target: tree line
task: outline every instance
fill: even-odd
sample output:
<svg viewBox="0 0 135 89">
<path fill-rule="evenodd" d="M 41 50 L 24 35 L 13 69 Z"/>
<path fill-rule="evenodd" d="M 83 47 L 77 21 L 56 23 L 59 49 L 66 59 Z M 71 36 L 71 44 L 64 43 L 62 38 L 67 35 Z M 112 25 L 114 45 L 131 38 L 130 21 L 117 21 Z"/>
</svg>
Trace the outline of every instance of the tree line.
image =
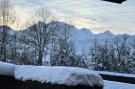
<svg viewBox="0 0 135 89">
<path fill-rule="evenodd" d="M 89 54 L 91 57 L 91 59 L 95 66 L 94 67 L 95 70 L 99 70 L 110 71 L 126 73 L 131 73 L 134 71 L 131 69 L 135 67 L 135 53 L 134 48 L 135 44 L 135 40 L 130 41 L 128 40 L 129 36 L 125 34 L 123 35 L 121 36 L 123 37 L 117 37 L 113 39 L 110 41 L 105 41 L 102 45 L 98 43 L 99 42 L 95 39 L 94 43 L 90 50 Z"/>
</svg>

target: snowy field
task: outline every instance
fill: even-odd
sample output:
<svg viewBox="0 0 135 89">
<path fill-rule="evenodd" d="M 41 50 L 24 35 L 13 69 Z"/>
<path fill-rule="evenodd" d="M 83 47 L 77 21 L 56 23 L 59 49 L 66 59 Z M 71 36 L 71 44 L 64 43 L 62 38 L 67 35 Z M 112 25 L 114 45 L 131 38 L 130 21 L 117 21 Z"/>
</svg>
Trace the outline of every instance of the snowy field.
<svg viewBox="0 0 135 89">
<path fill-rule="evenodd" d="M 104 89 L 135 89 L 135 84 L 130 84 L 117 82 L 108 81 L 104 80 Z"/>
</svg>

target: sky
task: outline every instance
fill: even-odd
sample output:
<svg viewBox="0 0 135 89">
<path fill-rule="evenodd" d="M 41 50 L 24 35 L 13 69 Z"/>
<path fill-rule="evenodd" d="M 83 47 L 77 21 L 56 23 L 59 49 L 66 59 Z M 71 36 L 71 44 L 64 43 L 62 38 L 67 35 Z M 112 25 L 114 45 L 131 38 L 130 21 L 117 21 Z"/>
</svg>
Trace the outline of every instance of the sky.
<svg viewBox="0 0 135 89">
<path fill-rule="evenodd" d="M 99 33 L 109 30 L 113 33 L 116 34 L 128 33 L 129 34 L 135 34 L 135 0 L 128 0 L 121 4 L 112 3 L 99 0 L 11 0 L 17 10 L 21 12 L 21 17 L 24 21 L 29 14 L 33 9 L 41 7 L 48 7 L 53 13 L 59 21 L 64 21 L 66 17 L 67 18 L 70 18 L 71 21 L 74 26 L 80 29 L 83 28 L 87 28 L 91 30 L 91 31 L 95 33 Z"/>
</svg>

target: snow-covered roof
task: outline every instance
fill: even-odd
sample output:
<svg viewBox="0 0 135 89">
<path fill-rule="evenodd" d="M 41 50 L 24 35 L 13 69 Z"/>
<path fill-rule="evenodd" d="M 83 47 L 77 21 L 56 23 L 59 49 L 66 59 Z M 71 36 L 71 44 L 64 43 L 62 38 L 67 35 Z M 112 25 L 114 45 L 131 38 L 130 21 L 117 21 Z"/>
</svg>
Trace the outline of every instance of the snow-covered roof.
<svg viewBox="0 0 135 89">
<path fill-rule="evenodd" d="M 34 80 L 44 83 L 60 84 L 64 84 L 69 86 L 72 85 L 72 86 L 79 85 L 97 86 L 103 86 L 103 80 L 99 75 L 92 71 L 85 69 L 81 68 L 69 67 L 60 67 L 56 66 L 52 67 L 44 66 L 18 66 L 17 68 L 16 66 L 15 73 L 15 78 L 20 80 L 27 81 L 25 80 L 30 80 L 34 81 Z"/>
<path fill-rule="evenodd" d="M 14 76 L 14 73 L 15 65 L 8 63 L 0 62 L 0 75 L 7 75 Z"/>
</svg>

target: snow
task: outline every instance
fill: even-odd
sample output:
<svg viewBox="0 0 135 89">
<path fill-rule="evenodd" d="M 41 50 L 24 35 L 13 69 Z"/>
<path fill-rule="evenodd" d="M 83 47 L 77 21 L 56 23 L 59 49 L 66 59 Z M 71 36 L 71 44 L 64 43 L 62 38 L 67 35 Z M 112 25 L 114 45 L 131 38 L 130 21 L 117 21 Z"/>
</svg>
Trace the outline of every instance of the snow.
<svg viewBox="0 0 135 89">
<path fill-rule="evenodd" d="M 101 71 L 95 71 L 99 74 L 102 74 L 115 76 L 130 77 L 135 78 L 135 74 L 129 74 L 117 73 L 113 72 Z"/>
<path fill-rule="evenodd" d="M 42 83 L 46 82 L 44 83 L 60 84 L 71 85 L 75 86 L 76 85 L 81 85 L 96 86 L 94 85 L 99 86 L 103 86 L 104 82 L 103 84 L 103 78 L 102 80 L 101 76 L 94 72 L 86 69 L 73 67 L 60 67 L 56 66 L 52 67 L 46 66 L 26 66 L 16 65 L 8 63 L 0 62 L 0 75 L 4 75 L 13 76 L 17 79 L 25 81 L 26 80 L 34 80 L 32 81 L 36 80 L 41 82 Z"/>
<path fill-rule="evenodd" d="M 71 85 L 75 86 L 76 85 L 82 85 L 95 86 L 93 85 L 99 86 L 103 86 L 104 82 L 103 84 L 103 79 L 96 73 L 92 71 L 85 69 L 81 68 L 69 67 L 60 67 L 56 66 L 52 67 L 44 66 L 18 66 L 17 68 L 16 66 L 15 73 L 15 78 L 23 81 L 30 80 L 34 81 L 35 80 L 40 82 L 42 83 L 46 82 L 44 83 L 60 84 L 64 84 L 69 86 Z"/>
<path fill-rule="evenodd" d="M 135 84 L 130 84 L 117 82 L 108 81 L 104 80 L 104 89 L 135 89 Z"/>
<path fill-rule="evenodd" d="M 0 62 L 0 75 L 8 75 L 15 76 L 16 79 L 22 80 L 24 81 L 29 80 L 33 80 L 40 81 L 42 83 L 47 82 L 45 83 L 59 84 L 72 85 L 74 86 L 79 84 L 82 85 L 95 86 L 93 85 L 103 86 L 104 84 L 104 89 L 135 89 L 135 84 L 122 83 L 118 82 L 104 80 L 104 82 L 102 79 L 97 73 L 104 74 L 106 74 L 118 76 L 135 77 L 135 75 L 128 74 L 114 73 L 112 72 L 96 71 L 96 73 L 95 72 L 85 69 L 81 68 L 69 67 L 60 67 L 56 66 L 52 67 L 42 66 L 24 66 L 16 65 L 8 63 Z"/>
<path fill-rule="evenodd" d="M 110 31 L 106 31 L 102 33 L 100 33 L 96 35 L 97 39 L 102 40 L 109 40 L 115 37 L 114 34 L 113 35 Z"/>
<path fill-rule="evenodd" d="M 15 65 L 7 63 L 1 62 L 0 63 L 0 75 L 5 75 L 14 76 L 14 73 Z"/>
</svg>

